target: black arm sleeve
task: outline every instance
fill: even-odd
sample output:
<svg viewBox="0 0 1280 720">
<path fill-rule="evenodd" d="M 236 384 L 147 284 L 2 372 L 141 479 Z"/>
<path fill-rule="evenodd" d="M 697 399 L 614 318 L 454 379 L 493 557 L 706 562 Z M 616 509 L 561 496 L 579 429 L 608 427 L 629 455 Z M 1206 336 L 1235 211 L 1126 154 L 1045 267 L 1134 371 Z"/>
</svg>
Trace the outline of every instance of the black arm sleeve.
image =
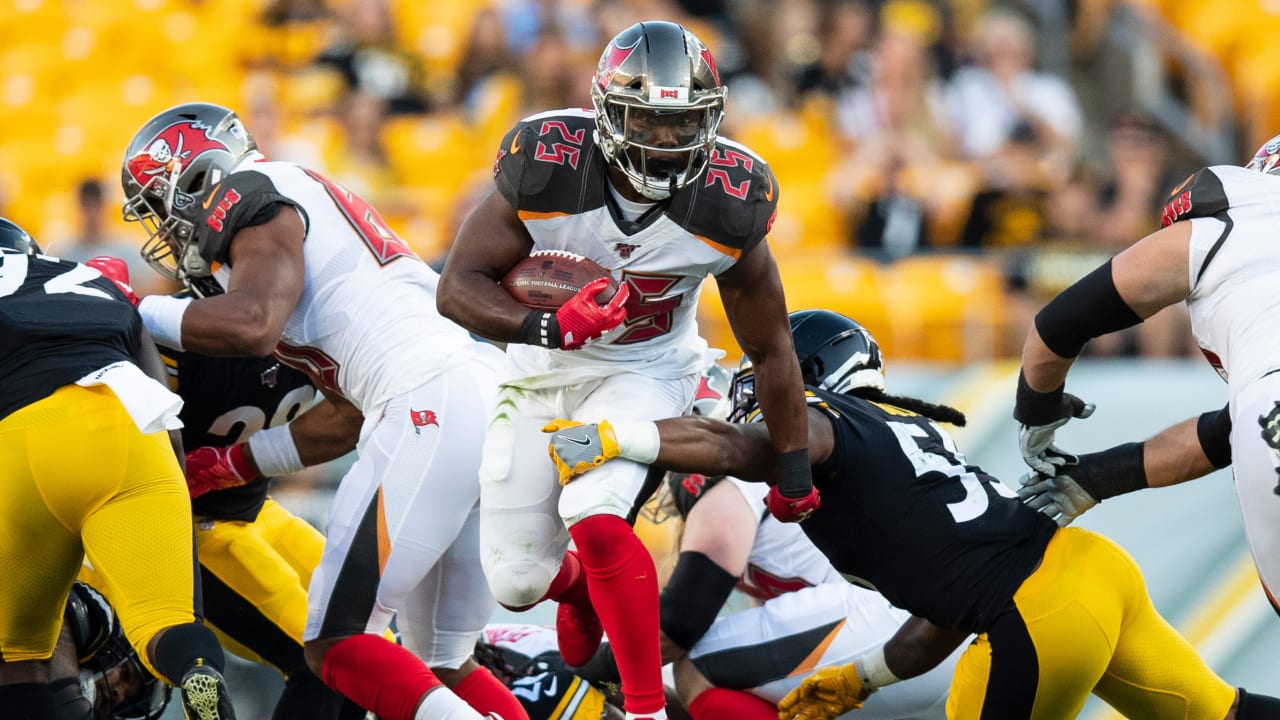
<svg viewBox="0 0 1280 720">
<path fill-rule="evenodd" d="M 1214 467 L 1220 469 L 1227 467 L 1231 464 L 1231 448 L 1230 443 L 1231 421 L 1228 405 L 1217 411 L 1209 411 L 1200 416 L 1197 425 L 1198 438 L 1205 455 Z"/>
<path fill-rule="evenodd" d="M 675 570 L 660 596 L 660 629 L 681 648 L 687 651 L 705 634 L 736 584 L 736 578 L 702 553 L 693 551 L 682 551 L 679 556 Z"/>
<path fill-rule="evenodd" d="M 1136 325 L 1143 321 L 1122 299 L 1113 281 L 1111 261 L 1108 261 L 1063 291 L 1047 304 L 1035 317 L 1035 326 L 1045 345 L 1059 357 L 1072 358 L 1077 357 L 1085 343 L 1090 339 Z"/>
</svg>

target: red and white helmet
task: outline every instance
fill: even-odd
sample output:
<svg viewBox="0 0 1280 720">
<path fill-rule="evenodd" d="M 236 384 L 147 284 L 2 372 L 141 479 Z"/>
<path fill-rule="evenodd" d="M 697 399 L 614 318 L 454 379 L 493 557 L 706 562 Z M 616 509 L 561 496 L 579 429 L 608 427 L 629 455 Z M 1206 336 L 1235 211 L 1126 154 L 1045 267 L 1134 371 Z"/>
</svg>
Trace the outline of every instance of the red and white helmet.
<svg viewBox="0 0 1280 720">
<path fill-rule="evenodd" d="M 145 260 L 161 274 L 181 282 L 192 277 L 206 277 L 212 272 L 193 241 L 194 225 L 184 214 L 198 199 L 217 185 L 239 164 L 247 159 L 261 158 L 255 141 L 232 110 L 214 104 L 190 103 L 170 108 L 153 117 L 135 134 L 126 151 L 122 171 L 124 197 L 123 220 L 140 222 L 149 236 L 141 251 Z"/>
<path fill-rule="evenodd" d="M 1254 170 L 1262 173 L 1280 175 L 1280 135 L 1276 135 L 1261 146 L 1246 166 L 1247 169 Z"/>
<path fill-rule="evenodd" d="M 663 20 L 635 24 L 615 36 L 602 53 L 590 91 L 596 115 L 595 142 L 609 162 L 624 173 L 637 192 L 652 200 L 662 200 L 697 179 L 706 168 L 722 118 L 727 90 L 721 83 L 713 57 L 705 45 L 683 26 Z"/>
</svg>

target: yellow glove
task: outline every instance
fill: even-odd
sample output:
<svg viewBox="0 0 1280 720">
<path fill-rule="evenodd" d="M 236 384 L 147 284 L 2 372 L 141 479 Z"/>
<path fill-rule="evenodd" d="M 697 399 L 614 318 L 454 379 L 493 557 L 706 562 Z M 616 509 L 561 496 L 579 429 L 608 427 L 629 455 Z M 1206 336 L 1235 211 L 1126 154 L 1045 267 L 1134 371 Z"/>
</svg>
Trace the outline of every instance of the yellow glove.
<svg viewBox="0 0 1280 720">
<path fill-rule="evenodd" d="M 596 424 L 585 425 L 579 422 L 565 419 L 557 419 L 541 428 L 544 433 L 553 433 L 548 451 L 559 472 L 559 480 L 562 485 L 619 455 L 619 447 L 614 430 L 606 419 Z"/>
<path fill-rule="evenodd" d="M 780 720 L 828 720 L 860 707 L 873 690 L 866 689 L 853 662 L 844 665 L 821 668 L 813 673 L 779 702 L 778 707 Z"/>
</svg>

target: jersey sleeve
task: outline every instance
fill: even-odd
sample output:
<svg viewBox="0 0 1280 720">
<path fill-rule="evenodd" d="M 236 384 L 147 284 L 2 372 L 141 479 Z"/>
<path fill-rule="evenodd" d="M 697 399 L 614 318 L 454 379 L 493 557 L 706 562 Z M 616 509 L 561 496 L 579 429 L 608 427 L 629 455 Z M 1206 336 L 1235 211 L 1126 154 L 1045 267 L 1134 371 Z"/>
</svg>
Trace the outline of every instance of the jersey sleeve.
<svg viewBox="0 0 1280 720">
<path fill-rule="evenodd" d="M 1161 222 L 1162 227 L 1167 227 L 1175 222 L 1187 219 L 1216 217 L 1228 210 L 1230 203 L 1222 179 L 1210 168 L 1203 168 L 1190 176 L 1172 192 L 1162 211 Z"/>
<path fill-rule="evenodd" d="M 296 208 L 307 222 L 305 211 L 299 203 L 280 193 L 271 180 L 264 174 L 253 171 L 233 173 L 208 193 L 197 199 L 187 213 L 193 216 L 194 232 L 201 256 L 207 262 L 229 264 L 229 250 L 231 241 L 240 230 L 270 221 L 282 208 L 290 206 Z"/>
<path fill-rule="evenodd" d="M 776 215 L 780 191 L 777 179 L 766 162 L 743 146 L 721 142 L 714 148 L 707 168 L 694 184 L 696 192 L 679 195 L 669 214 L 678 219 L 682 216 L 688 231 L 730 255 L 741 258 L 762 242 L 770 230 Z"/>
<path fill-rule="evenodd" d="M 590 115 L 565 112 L 539 115 L 523 120 L 506 134 L 498 151 L 493 170 L 496 187 L 517 212 L 550 213 L 577 213 L 600 205 L 603 201 L 603 184 L 592 179 L 603 180 L 603 165 L 596 159 L 593 135 L 594 121 Z"/>
</svg>

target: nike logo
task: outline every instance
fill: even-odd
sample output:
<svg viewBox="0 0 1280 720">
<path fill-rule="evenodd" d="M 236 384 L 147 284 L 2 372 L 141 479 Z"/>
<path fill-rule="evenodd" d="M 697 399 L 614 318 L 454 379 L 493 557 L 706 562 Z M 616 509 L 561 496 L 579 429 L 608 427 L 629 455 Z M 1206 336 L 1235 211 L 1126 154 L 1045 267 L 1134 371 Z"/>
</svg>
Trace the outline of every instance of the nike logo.
<svg viewBox="0 0 1280 720">
<path fill-rule="evenodd" d="M 591 444 L 589 439 L 579 439 L 571 437 L 566 435 L 561 437 L 564 439 L 575 444 L 583 446 L 587 446 Z"/>
<path fill-rule="evenodd" d="M 772 178 L 767 176 L 768 188 L 765 194 L 765 200 L 772 203 L 774 195 L 774 190 Z"/>
<path fill-rule="evenodd" d="M 549 684 L 543 691 L 546 697 L 552 698 L 556 697 L 558 688 L 558 680 L 555 675 L 551 675 Z"/>
<path fill-rule="evenodd" d="M 202 204 L 202 208 L 206 210 L 209 208 L 212 203 L 215 196 L 220 188 L 220 182 L 210 192 L 205 200 Z"/>
<path fill-rule="evenodd" d="M 513 136 L 511 143 L 509 147 L 509 153 L 514 154 L 518 153 L 522 146 L 519 143 L 519 132 L 517 132 L 515 136 Z"/>
</svg>

